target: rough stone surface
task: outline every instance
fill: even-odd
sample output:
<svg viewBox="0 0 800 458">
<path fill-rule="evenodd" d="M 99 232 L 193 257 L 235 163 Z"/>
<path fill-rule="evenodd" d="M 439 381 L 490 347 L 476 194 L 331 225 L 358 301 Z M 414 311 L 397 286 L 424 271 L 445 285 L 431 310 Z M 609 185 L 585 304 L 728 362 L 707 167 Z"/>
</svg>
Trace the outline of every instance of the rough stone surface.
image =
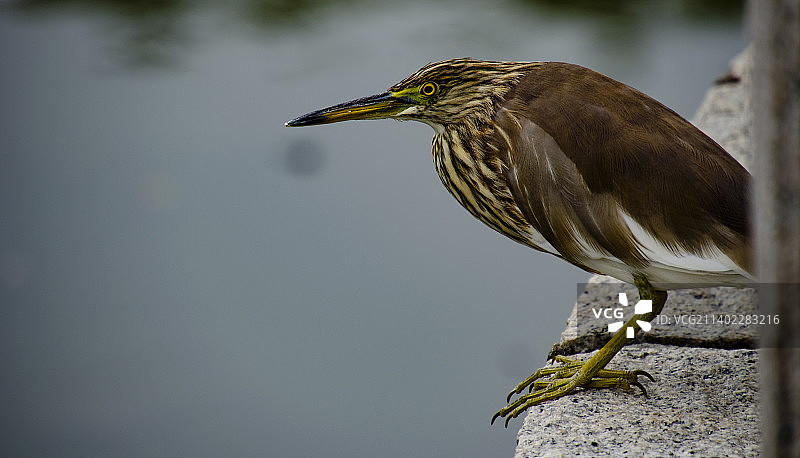
<svg viewBox="0 0 800 458">
<path fill-rule="evenodd" d="M 720 287 L 671 291 L 660 322 L 654 319 L 652 331 L 639 335 L 610 362 L 608 369 L 644 369 L 656 377 L 656 383 L 642 380 L 651 396 L 645 397 L 635 389 L 628 393 L 609 390 L 586 390 L 530 409 L 518 434 L 516 457 L 597 456 L 758 456 L 761 441 L 758 393 L 757 325 L 735 325 L 741 317 L 757 314 L 755 291 L 751 289 Z M 708 92 L 694 120 L 695 124 L 719 143 L 748 169 L 752 170 L 753 155 L 750 139 L 752 116 L 749 104 L 751 52 L 747 50 L 732 61 L 729 74 L 721 78 Z M 611 337 L 606 328 L 612 320 L 596 318 L 594 314 L 601 307 L 619 307 L 618 294 L 624 291 L 631 305 L 623 319 L 628 318 L 638 297 L 635 287 L 609 277 L 593 276 L 576 302 L 560 342 L 554 345 L 550 355 L 563 354 L 586 360 Z"/>
<path fill-rule="evenodd" d="M 643 381 L 649 395 L 645 398 L 637 388 L 625 393 L 603 390 L 583 391 L 531 408 L 519 433 L 515 457 L 632 456 L 734 456 L 739 457 L 758 456 L 760 442 L 759 417 L 757 351 L 748 349 L 730 350 L 715 350 L 648 344 L 624 347 L 610 364 L 608 368 L 639 367 L 651 373 L 657 382 Z M 587 359 L 591 353 L 578 356 Z"/>
</svg>

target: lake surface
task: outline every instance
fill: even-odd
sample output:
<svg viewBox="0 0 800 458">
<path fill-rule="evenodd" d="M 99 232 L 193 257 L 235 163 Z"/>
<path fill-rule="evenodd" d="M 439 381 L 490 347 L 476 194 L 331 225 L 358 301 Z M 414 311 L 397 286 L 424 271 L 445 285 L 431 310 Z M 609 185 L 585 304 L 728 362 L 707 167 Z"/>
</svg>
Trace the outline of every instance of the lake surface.
<svg viewBox="0 0 800 458">
<path fill-rule="evenodd" d="M 310 110 L 382 91 L 429 61 L 466 56 L 496 60 L 558 60 L 582 64 L 626 82 L 691 118 L 711 82 L 726 71 L 728 61 L 746 45 L 740 3 L 698 2 L 421 2 L 293 2 L 241 0 L 230 2 L 0 1 L 0 197 L 0 451 L 3 455 L 114 456 L 512 456 L 519 419 L 507 430 L 488 422 L 512 386 L 542 364 L 551 344 L 558 338 L 586 272 L 507 240 L 473 219 L 445 192 L 431 164 L 431 129 L 423 124 L 376 121 L 287 130 L 282 123 Z"/>
</svg>

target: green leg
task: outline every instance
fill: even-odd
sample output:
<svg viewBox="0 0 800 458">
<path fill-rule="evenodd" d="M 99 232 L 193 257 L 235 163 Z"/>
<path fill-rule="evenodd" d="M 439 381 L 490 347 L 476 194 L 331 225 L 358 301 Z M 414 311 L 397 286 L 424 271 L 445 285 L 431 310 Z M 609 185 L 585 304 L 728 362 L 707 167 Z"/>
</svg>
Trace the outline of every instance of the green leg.
<svg viewBox="0 0 800 458">
<path fill-rule="evenodd" d="M 532 406 L 567 395 L 579 388 L 620 388 L 629 389 L 631 385 L 639 387 L 646 394 L 644 388 L 638 381 L 638 376 L 643 375 L 653 380 L 649 374 L 640 370 L 635 371 L 605 370 L 605 366 L 627 342 L 626 328 L 633 327 L 637 334 L 641 328 L 635 321 L 650 321 L 660 313 L 667 299 L 667 291 L 656 290 L 642 275 L 635 275 L 634 279 L 641 299 L 652 299 L 652 311 L 647 314 L 633 316 L 598 352 L 585 362 L 558 356 L 555 361 L 562 363 L 562 366 L 541 368 L 517 386 L 508 394 L 507 403 L 514 394 L 520 394 L 527 388 L 533 391 L 511 402 L 492 417 L 492 423 L 499 417 L 504 417 L 507 428 L 508 422 Z M 550 377 L 545 380 L 539 380 L 546 377 Z"/>
</svg>

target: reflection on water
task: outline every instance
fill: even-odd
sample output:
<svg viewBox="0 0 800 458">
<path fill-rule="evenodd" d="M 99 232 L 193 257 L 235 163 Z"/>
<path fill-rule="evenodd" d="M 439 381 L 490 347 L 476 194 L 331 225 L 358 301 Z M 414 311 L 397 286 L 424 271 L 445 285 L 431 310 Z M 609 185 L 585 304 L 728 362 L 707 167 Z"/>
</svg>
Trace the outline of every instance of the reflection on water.
<svg viewBox="0 0 800 458">
<path fill-rule="evenodd" d="M 34 14 L 46 14 L 68 11 L 80 13 L 89 13 L 101 15 L 108 22 L 101 32 L 114 42 L 108 51 L 114 55 L 116 59 L 128 66 L 157 66 L 168 65 L 179 51 L 174 48 L 187 44 L 189 40 L 187 16 L 195 10 L 196 6 L 191 6 L 193 2 L 173 0 L 140 1 L 110 0 L 20 0 L 11 2 L 11 8 L 21 13 Z"/>
<path fill-rule="evenodd" d="M 12 0 L 9 6 L 14 11 L 31 14 L 45 14 L 67 10 L 101 15 L 108 23 L 102 32 L 112 35 L 115 44 L 108 50 L 121 64 L 133 66 L 166 66 L 182 52 L 180 48 L 202 39 L 193 34 L 193 19 L 202 14 L 208 14 L 217 20 L 232 21 L 272 34 L 291 27 L 313 27 L 318 18 L 317 13 L 346 3 L 351 9 L 360 2 L 337 0 L 236 0 L 225 2 L 193 2 L 177 0 Z M 674 20 L 700 21 L 710 26 L 717 24 L 735 25 L 740 21 L 745 0 L 648 0 L 514 0 L 509 3 L 529 9 L 529 13 L 542 15 L 550 14 L 562 17 L 577 17 L 589 19 L 597 30 L 612 39 L 616 36 L 621 42 L 630 41 L 635 35 L 647 16 L 664 15 L 674 16 Z M 372 9 L 391 2 L 384 0 L 368 3 Z M 455 1 L 454 6 L 463 5 Z"/>
<path fill-rule="evenodd" d="M 648 14 L 652 15 L 666 7 L 673 11 L 682 19 L 709 21 L 721 20 L 726 21 L 738 21 L 742 13 L 744 2 L 737 0 L 683 0 L 679 1 L 661 0 L 545 0 L 518 0 L 519 3 L 528 5 L 537 10 L 545 10 L 571 16 L 585 16 L 599 21 L 634 20 Z"/>
</svg>

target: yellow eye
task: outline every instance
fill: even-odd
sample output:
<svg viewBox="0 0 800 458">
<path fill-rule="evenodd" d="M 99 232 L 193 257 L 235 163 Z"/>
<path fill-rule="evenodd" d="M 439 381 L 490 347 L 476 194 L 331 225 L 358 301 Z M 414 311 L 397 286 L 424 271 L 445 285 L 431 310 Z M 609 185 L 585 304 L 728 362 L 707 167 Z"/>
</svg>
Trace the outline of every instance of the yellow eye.
<svg viewBox="0 0 800 458">
<path fill-rule="evenodd" d="M 420 88 L 420 93 L 425 96 L 431 96 L 437 91 L 438 87 L 436 84 L 431 82 L 428 82 L 423 84 Z"/>
</svg>

